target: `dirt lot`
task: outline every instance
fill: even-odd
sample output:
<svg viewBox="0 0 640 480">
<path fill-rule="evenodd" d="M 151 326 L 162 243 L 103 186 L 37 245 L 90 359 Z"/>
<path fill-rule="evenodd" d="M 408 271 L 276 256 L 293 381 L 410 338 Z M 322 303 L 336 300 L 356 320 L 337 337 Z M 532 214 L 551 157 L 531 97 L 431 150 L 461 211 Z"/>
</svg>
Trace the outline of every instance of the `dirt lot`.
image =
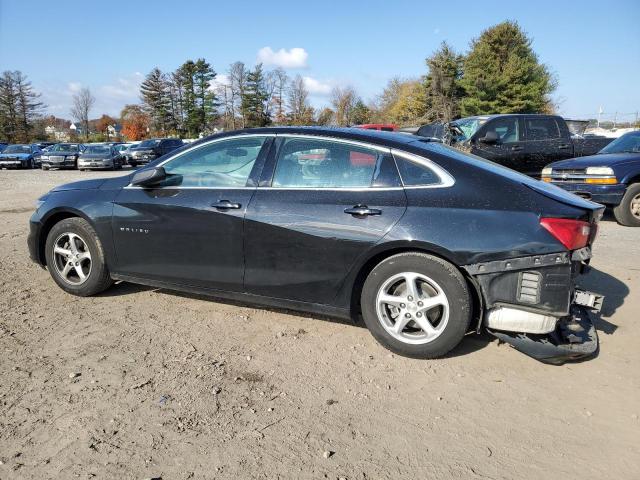
<svg viewBox="0 0 640 480">
<path fill-rule="evenodd" d="M 398 479 L 403 478 L 524 479 L 556 478 L 577 479 L 640 479 L 640 231 L 604 221 L 595 250 L 594 270 L 581 281 L 585 287 L 607 294 L 604 312 L 597 322 L 602 346 L 598 358 L 559 367 L 541 364 L 485 336 L 470 335 L 446 360 L 420 361 L 397 357 L 377 345 L 366 329 L 356 325 L 284 311 L 265 310 L 121 283 L 97 298 L 75 298 L 57 288 L 46 272 L 29 261 L 26 246 L 28 220 L 36 198 L 55 185 L 105 173 L 21 171 L 0 171 L 0 479 L 87 478 L 143 479 L 260 478 Z"/>
</svg>

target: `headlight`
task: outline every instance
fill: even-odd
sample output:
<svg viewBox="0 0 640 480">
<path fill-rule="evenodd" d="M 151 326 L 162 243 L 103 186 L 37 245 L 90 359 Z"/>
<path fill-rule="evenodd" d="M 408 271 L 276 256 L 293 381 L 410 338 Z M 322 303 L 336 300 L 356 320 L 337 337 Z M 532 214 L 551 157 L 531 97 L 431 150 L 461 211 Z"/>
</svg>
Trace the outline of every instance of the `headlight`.
<svg viewBox="0 0 640 480">
<path fill-rule="evenodd" d="M 543 176 L 547 176 L 552 174 L 553 170 L 552 167 L 547 167 L 543 168 L 541 173 Z"/>
<path fill-rule="evenodd" d="M 614 175 L 614 171 L 609 167 L 587 167 L 585 173 L 588 175 Z"/>
<path fill-rule="evenodd" d="M 65 157 L 68 159 L 74 160 L 76 159 L 76 155 L 69 155 Z"/>
</svg>

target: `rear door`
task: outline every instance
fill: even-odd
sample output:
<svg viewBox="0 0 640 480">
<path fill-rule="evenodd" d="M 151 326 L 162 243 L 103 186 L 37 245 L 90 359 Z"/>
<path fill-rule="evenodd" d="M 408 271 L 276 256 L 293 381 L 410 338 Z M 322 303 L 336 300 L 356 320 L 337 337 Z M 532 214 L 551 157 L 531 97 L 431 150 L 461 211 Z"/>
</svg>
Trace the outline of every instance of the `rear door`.
<svg viewBox="0 0 640 480">
<path fill-rule="evenodd" d="M 491 119 L 484 124 L 474 136 L 472 153 L 487 159 L 518 171 L 522 172 L 527 169 L 523 163 L 525 155 L 525 147 L 523 139 L 522 125 L 518 116 L 504 116 Z M 495 143 L 485 143 L 479 140 L 489 132 L 495 132 L 499 140 Z"/>
<path fill-rule="evenodd" d="M 526 158 L 525 162 L 527 171 L 525 173 L 535 178 L 540 178 L 541 170 L 549 163 L 567 158 L 573 157 L 573 145 L 566 125 L 560 125 L 557 118 L 550 116 L 539 116 L 533 115 L 524 117 Z"/>
<path fill-rule="evenodd" d="M 245 229 L 245 290 L 254 294 L 321 304 L 330 304 L 351 267 L 359 257 L 380 240 L 402 216 L 406 207 L 406 198 L 392 157 L 388 148 L 382 148 L 339 139 L 299 135 L 279 135 L 264 171 L 264 176 L 247 210 Z"/>
</svg>

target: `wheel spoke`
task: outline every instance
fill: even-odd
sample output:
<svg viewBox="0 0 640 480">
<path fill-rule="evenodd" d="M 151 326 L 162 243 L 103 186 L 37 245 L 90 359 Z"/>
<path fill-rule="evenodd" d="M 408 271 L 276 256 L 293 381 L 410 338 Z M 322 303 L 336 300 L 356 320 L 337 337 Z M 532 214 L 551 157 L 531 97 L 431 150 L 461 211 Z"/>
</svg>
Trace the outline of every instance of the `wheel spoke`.
<svg viewBox="0 0 640 480">
<path fill-rule="evenodd" d="M 78 261 L 81 261 L 86 259 L 91 260 L 91 256 L 89 251 L 80 252 L 80 253 L 78 257 Z"/>
<path fill-rule="evenodd" d="M 435 329 L 426 316 L 423 316 L 419 317 L 414 317 L 414 320 L 423 331 L 429 335 L 436 333 Z"/>
<path fill-rule="evenodd" d="M 71 255 L 71 250 L 62 248 L 62 247 L 56 245 L 54 249 L 54 251 L 55 253 L 63 256 L 67 256 Z"/>
<path fill-rule="evenodd" d="M 69 240 L 69 247 L 71 251 L 74 255 L 78 253 L 77 245 L 76 244 L 76 240 L 77 236 L 73 234 L 70 233 L 68 236 Z"/>
<path fill-rule="evenodd" d="M 423 305 L 419 306 L 419 310 L 425 312 L 435 307 L 447 305 L 447 300 L 445 296 L 441 294 L 439 294 L 432 297 L 428 297 L 421 300 Z"/>
<path fill-rule="evenodd" d="M 68 278 L 68 275 L 72 268 L 72 266 L 70 263 L 66 263 L 62 271 L 61 270 L 61 274 L 64 278 Z"/>
<path fill-rule="evenodd" d="M 82 281 L 86 280 L 86 276 L 82 269 L 82 265 L 78 264 L 76 267 L 74 264 L 74 268 L 81 281 Z"/>
<path fill-rule="evenodd" d="M 405 315 L 400 314 L 397 318 L 393 327 L 395 332 L 399 334 L 403 331 L 405 327 L 410 320 L 410 318 L 406 318 Z"/>
<path fill-rule="evenodd" d="M 381 294 L 379 297 L 379 302 L 397 307 L 400 307 L 400 305 L 406 303 L 406 298 L 404 297 L 397 296 L 386 294 Z"/>
<path fill-rule="evenodd" d="M 419 297 L 417 283 L 417 278 L 415 274 L 407 273 L 403 275 L 406 285 L 406 291 L 405 293 L 408 299 L 410 296 L 413 300 L 417 300 Z"/>
</svg>

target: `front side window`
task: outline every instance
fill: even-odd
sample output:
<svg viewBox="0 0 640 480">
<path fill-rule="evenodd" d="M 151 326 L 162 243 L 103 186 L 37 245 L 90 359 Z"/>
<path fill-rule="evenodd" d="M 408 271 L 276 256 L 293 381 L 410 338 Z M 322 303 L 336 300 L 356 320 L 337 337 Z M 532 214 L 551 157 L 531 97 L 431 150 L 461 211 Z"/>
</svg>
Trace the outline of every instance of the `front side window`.
<svg viewBox="0 0 640 480">
<path fill-rule="evenodd" d="M 493 130 L 497 135 L 500 143 L 510 143 L 519 141 L 519 123 L 517 118 L 513 117 L 504 117 L 502 118 L 494 119 L 487 124 L 485 134 Z"/>
<path fill-rule="evenodd" d="M 268 137 L 246 137 L 223 140 L 192 149 L 187 151 L 163 165 L 167 176 L 166 185 L 189 187 L 245 187 L 249 177 L 262 146 Z"/>
<path fill-rule="evenodd" d="M 280 149 L 272 183 L 273 187 L 318 188 L 333 188 L 370 187 L 378 161 L 379 154 L 376 150 L 347 143 L 328 140 L 307 138 L 287 138 Z"/>
<path fill-rule="evenodd" d="M 529 118 L 525 120 L 528 140 L 544 140 L 560 138 L 560 132 L 557 124 L 555 120 L 551 118 Z"/>
</svg>

